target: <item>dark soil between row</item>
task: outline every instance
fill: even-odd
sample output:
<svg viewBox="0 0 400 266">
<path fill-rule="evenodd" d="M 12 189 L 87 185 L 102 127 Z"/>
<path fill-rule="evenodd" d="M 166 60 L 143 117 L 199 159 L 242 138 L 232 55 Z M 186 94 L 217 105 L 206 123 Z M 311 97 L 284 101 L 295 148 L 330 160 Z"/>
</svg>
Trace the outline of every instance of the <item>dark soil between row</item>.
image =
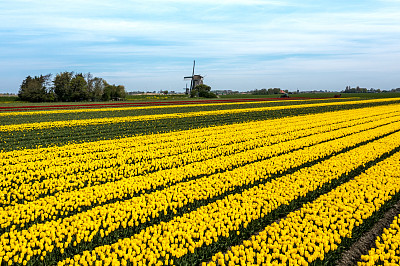
<svg viewBox="0 0 400 266">
<path fill-rule="evenodd" d="M 389 228 L 394 218 L 395 217 L 400 214 L 400 201 L 398 201 L 389 211 L 385 213 L 383 218 L 382 218 L 367 232 L 346 251 L 342 254 L 341 259 L 337 261 L 336 265 L 341 266 L 356 265 L 358 261 L 361 261 L 361 256 L 368 254 L 369 249 L 376 247 L 375 242 L 377 236 L 381 236 L 383 232 L 384 228 Z"/>
</svg>

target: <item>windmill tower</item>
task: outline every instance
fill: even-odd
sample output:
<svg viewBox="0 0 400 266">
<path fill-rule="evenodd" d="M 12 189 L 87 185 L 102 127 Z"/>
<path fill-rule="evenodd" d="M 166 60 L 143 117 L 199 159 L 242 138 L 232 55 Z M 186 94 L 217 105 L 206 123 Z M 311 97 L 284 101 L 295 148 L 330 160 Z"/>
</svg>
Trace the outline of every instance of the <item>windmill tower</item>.
<svg viewBox="0 0 400 266">
<path fill-rule="evenodd" d="M 186 94 L 190 94 L 193 89 L 198 85 L 203 84 L 203 81 L 204 77 L 200 75 L 195 75 L 195 61 L 194 59 L 193 67 L 192 76 L 188 76 L 184 77 L 184 80 L 191 80 L 190 88 L 188 92 L 188 90 L 186 90 Z"/>
</svg>

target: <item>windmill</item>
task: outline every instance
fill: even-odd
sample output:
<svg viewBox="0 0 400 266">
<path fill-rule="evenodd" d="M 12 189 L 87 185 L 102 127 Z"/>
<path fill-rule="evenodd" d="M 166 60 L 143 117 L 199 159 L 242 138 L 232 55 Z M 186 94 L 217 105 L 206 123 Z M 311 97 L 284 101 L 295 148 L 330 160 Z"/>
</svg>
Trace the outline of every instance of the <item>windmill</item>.
<svg viewBox="0 0 400 266">
<path fill-rule="evenodd" d="M 203 79 L 204 77 L 200 75 L 196 75 L 194 74 L 195 68 L 195 61 L 194 59 L 193 67 L 192 76 L 188 76 L 184 77 L 184 80 L 191 80 L 190 88 L 189 92 L 188 90 L 186 90 L 186 94 L 190 94 L 193 89 L 198 85 L 203 84 Z"/>
</svg>

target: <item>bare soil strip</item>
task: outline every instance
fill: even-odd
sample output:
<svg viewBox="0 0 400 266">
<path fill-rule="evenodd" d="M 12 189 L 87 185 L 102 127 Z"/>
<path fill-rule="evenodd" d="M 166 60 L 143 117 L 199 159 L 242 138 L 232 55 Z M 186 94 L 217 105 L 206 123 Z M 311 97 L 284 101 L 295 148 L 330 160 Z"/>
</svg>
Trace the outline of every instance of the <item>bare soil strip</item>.
<svg viewBox="0 0 400 266">
<path fill-rule="evenodd" d="M 341 259 L 337 261 L 336 265 L 341 266 L 356 265 L 358 261 L 361 261 L 361 256 L 366 255 L 371 248 L 375 247 L 375 240 L 377 237 L 382 235 L 384 228 L 389 228 L 395 216 L 400 215 L 400 200 L 387 212 L 385 213 L 384 217 L 377 222 L 371 229 L 371 230 L 367 232 L 346 251 L 342 254 Z"/>
</svg>

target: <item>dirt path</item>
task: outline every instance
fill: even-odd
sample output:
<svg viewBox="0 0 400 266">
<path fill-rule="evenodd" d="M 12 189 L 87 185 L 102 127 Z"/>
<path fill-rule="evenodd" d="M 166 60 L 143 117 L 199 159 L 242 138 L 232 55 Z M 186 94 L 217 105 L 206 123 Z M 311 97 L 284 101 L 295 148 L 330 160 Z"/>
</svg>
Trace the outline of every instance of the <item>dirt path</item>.
<svg viewBox="0 0 400 266">
<path fill-rule="evenodd" d="M 343 253 L 341 259 L 335 265 L 343 266 L 352 265 L 356 265 L 357 262 L 361 260 L 361 255 L 367 254 L 369 250 L 375 246 L 375 241 L 376 237 L 382 234 L 384 228 L 388 228 L 396 215 L 400 214 L 400 200 L 387 212 L 385 213 L 384 217 L 377 222 L 372 228 L 371 230 L 366 233 L 356 242 L 351 246 L 349 250 Z"/>
</svg>

